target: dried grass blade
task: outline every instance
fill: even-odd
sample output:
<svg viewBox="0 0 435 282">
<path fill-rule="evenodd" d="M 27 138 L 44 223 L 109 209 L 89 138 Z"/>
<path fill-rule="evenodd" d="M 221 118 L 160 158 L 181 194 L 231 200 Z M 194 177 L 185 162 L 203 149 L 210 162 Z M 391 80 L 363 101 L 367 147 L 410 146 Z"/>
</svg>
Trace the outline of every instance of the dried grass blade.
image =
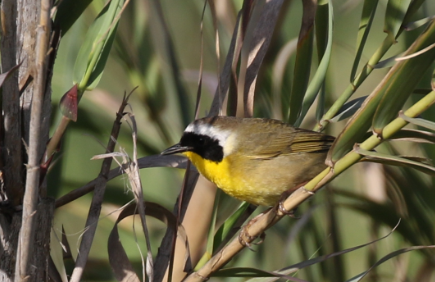
<svg viewBox="0 0 435 282">
<path fill-rule="evenodd" d="M 143 201 L 144 198 L 143 193 L 142 185 L 139 173 L 139 168 L 137 158 L 137 127 L 135 119 L 133 113 L 127 113 L 128 116 L 131 122 L 132 128 L 133 154 L 132 158 L 127 161 L 125 171 L 127 173 L 130 184 L 132 188 L 136 203 L 137 203 L 139 213 L 147 247 L 147 257 L 145 270 L 147 274 L 149 281 L 153 281 L 154 275 L 154 264 L 152 256 L 152 252 L 150 238 L 148 228 L 146 222 L 145 213 L 146 207 Z"/>
<path fill-rule="evenodd" d="M 220 114 L 222 110 L 222 104 L 225 99 L 230 86 L 231 81 L 233 73 L 232 70 L 235 65 L 241 49 L 237 48 L 240 38 L 240 32 L 241 12 L 239 12 L 230 45 L 224 66 L 220 75 L 219 84 L 216 90 L 212 104 L 208 116 L 216 116 Z"/>
<path fill-rule="evenodd" d="M 283 0 L 266 0 L 266 1 L 260 13 L 258 20 L 249 22 L 252 24 L 256 23 L 252 30 L 245 42 L 249 42 L 247 53 L 248 56 L 246 64 L 246 74 L 245 74 L 243 99 L 244 105 L 244 117 L 253 117 L 254 98 L 256 82 L 258 74 L 264 58 L 268 49 L 283 2 Z"/>
<path fill-rule="evenodd" d="M 317 7 L 317 1 L 313 0 L 303 0 L 303 13 L 302 24 L 300 30 L 293 78 L 293 83 L 289 101 L 289 112 L 286 120 L 291 124 L 294 124 L 300 115 L 303 101 L 307 88 L 310 76 L 311 65 L 314 34 L 314 24 Z"/>
<path fill-rule="evenodd" d="M 99 176 L 95 181 L 95 189 L 85 227 L 87 231 L 83 236 L 79 249 L 79 253 L 76 262 L 75 267 L 71 276 L 70 282 L 79 282 L 83 273 L 92 244 L 100 214 L 108 176 L 110 171 L 110 167 L 112 162 L 112 158 L 108 158 L 103 161 Z M 113 125 L 111 135 L 109 139 L 106 151 L 109 152 L 113 152 L 116 144 L 116 141 L 120 131 L 121 120 L 124 114 L 124 110 L 127 104 L 129 96 L 125 96 L 116 115 L 116 118 Z"/>
<path fill-rule="evenodd" d="M 118 281 L 140 281 L 134 270 L 124 249 L 119 239 L 117 224 L 128 216 L 136 215 L 140 212 L 140 208 L 138 207 L 138 203 L 131 203 L 121 212 L 109 236 L 108 245 L 109 260 L 112 268 Z M 147 206 L 144 211 L 145 215 L 154 217 L 166 224 L 168 228 L 178 233 L 183 240 L 187 245 L 187 238 L 182 226 L 177 227 L 175 216 L 169 211 L 163 207 L 155 203 L 142 201 L 142 206 Z"/>
</svg>

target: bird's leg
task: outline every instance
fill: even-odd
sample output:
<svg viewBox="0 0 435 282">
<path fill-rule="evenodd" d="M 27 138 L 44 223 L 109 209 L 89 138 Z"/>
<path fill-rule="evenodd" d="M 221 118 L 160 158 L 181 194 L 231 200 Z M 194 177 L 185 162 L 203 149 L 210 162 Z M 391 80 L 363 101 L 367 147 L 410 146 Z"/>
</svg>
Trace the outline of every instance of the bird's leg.
<svg viewBox="0 0 435 282">
<path fill-rule="evenodd" d="M 284 214 L 293 218 L 299 219 L 300 217 L 295 215 L 297 208 L 296 208 L 292 210 L 288 210 L 284 207 L 283 203 L 293 192 L 306 184 L 308 182 L 305 182 L 290 190 L 285 191 L 281 196 L 277 206 L 277 210 Z"/>
<path fill-rule="evenodd" d="M 248 248 L 252 251 L 256 251 L 251 248 L 251 244 L 247 241 L 252 241 L 259 237 L 260 241 L 255 243 L 253 243 L 257 245 L 260 244 L 264 241 L 266 235 L 267 234 L 263 233 L 258 236 L 250 236 L 248 230 L 251 225 L 258 221 L 259 218 L 269 211 L 269 210 L 266 211 L 256 216 L 252 219 L 244 226 L 242 227 L 240 232 L 238 236 L 238 241 L 239 239 L 240 244 Z"/>
</svg>

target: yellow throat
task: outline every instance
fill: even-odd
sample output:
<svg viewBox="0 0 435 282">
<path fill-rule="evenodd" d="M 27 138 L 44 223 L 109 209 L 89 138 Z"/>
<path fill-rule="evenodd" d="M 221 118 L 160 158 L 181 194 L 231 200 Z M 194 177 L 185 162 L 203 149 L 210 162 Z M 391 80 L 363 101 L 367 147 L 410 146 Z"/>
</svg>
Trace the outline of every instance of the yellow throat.
<svg viewBox="0 0 435 282">
<path fill-rule="evenodd" d="M 189 159 L 195 166 L 202 175 L 222 189 L 228 193 L 230 193 L 231 187 L 235 184 L 230 175 L 229 164 L 224 158 L 221 162 L 216 162 L 205 159 L 193 152 L 183 152 L 184 155 L 189 158 Z"/>
</svg>

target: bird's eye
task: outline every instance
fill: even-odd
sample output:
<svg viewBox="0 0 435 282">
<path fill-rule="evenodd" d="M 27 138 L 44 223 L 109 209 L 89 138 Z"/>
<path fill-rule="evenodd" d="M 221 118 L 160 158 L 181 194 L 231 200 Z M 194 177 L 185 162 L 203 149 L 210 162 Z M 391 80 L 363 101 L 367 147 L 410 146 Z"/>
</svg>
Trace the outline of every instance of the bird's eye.
<svg viewBox="0 0 435 282">
<path fill-rule="evenodd" d="M 205 143 L 205 139 L 203 137 L 199 137 L 198 142 L 201 146 L 202 145 Z"/>
</svg>

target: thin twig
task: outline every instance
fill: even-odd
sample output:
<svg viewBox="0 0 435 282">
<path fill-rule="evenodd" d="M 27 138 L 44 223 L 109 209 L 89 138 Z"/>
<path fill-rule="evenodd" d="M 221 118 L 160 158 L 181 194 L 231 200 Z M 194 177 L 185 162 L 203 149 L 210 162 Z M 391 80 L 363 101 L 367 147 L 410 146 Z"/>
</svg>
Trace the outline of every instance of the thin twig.
<svg viewBox="0 0 435 282">
<path fill-rule="evenodd" d="M 141 181 L 139 173 L 139 169 L 137 155 L 137 128 L 135 119 L 133 113 L 128 113 L 128 115 L 132 124 L 133 153 L 132 159 L 128 161 L 127 166 L 126 172 L 128 176 L 136 202 L 138 209 L 146 242 L 147 248 L 146 273 L 147 273 L 148 281 L 152 282 L 154 279 L 153 264 L 151 245 L 149 233 L 148 228 L 146 222 L 145 211 L 146 207 L 145 205 Z"/>
<path fill-rule="evenodd" d="M 170 167 L 184 169 L 186 168 L 187 159 L 184 157 L 175 155 L 171 156 L 157 155 L 152 155 L 154 156 L 149 156 L 138 159 L 138 167 L 142 169 L 143 168 L 158 167 Z M 63 206 L 93 191 L 94 191 L 97 180 L 98 179 L 94 179 L 83 186 L 72 191 L 56 200 L 55 208 L 58 208 Z M 107 177 L 107 181 L 111 180 L 123 174 L 124 167 L 119 167 L 111 170 L 110 171 Z"/>
</svg>

